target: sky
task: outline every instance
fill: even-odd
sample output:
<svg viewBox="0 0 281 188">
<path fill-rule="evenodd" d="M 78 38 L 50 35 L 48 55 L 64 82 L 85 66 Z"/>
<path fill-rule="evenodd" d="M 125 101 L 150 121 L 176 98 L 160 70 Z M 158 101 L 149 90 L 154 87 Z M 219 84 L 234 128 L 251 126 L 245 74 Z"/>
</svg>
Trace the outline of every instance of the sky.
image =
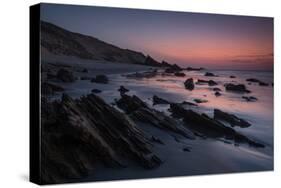
<svg viewBox="0 0 281 188">
<path fill-rule="evenodd" d="M 141 52 L 154 58 L 159 61 L 164 60 L 171 63 L 176 63 L 182 66 L 202 67 L 216 69 L 253 70 L 273 70 L 273 18 L 263 17 L 238 16 L 211 14 L 148 10 L 134 9 L 113 8 L 86 6 L 58 5 L 54 4 L 44 4 L 41 8 L 41 20 L 47 21 L 71 31 L 92 36 L 104 41 L 125 49 L 129 49 Z"/>
</svg>

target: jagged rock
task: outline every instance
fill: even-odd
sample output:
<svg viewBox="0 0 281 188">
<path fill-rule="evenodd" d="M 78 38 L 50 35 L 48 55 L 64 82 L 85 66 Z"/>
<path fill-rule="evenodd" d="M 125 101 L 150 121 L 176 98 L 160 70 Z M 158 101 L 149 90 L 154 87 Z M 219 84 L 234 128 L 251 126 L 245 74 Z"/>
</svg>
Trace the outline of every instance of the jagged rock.
<svg viewBox="0 0 281 188">
<path fill-rule="evenodd" d="M 63 90 L 65 89 L 60 86 L 46 82 L 43 82 L 41 85 L 41 91 L 43 95 L 52 95 L 56 92 L 60 92 L 65 91 Z"/>
<path fill-rule="evenodd" d="M 248 96 L 250 97 L 246 96 L 242 96 L 242 98 L 246 100 L 248 102 L 254 102 L 258 100 L 257 98 L 253 96 Z"/>
<path fill-rule="evenodd" d="M 131 96 L 125 94 L 120 97 L 122 98 L 115 102 L 116 103 L 118 107 L 126 112 L 131 118 L 137 122 L 147 123 L 156 127 L 166 130 L 171 131 L 184 136 L 188 138 L 193 138 L 189 133 L 180 126 L 178 121 L 166 115 L 162 112 L 160 112 L 154 109 L 149 108 L 141 99 L 136 96 L 135 95 Z"/>
<path fill-rule="evenodd" d="M 178 77 L 185 77 L 187 75 L 185 73 L 181 72 L 176 72 L 174 75 Z"/>
<path fill-rule="evenodd" d="M 208 84 L 210 86 L 218 85 L 215 81 L 211 80 L 206 80 L 198 79 L 196 83 L 197 84 Z"/>
<path fill-rule="evenodd" d="M 269 84 L 261 81 L 257 79 L 253 78 L 248 78 L 250 79 L 246 79 L 246 81 L 251 82 L 257 83 L 261 86 L 268 86 Z"/>
<path fill-rule="evenodd" d="M 170 104 L 170 102 L 155 95 L 153 97 L 153 105 L 162 104 Z"/>
<path fill-rule="evenodd" d="M 217 97 L 221 96 L 221 94 L 218 90 L 217 92 L 216 90 L 215 95 Z"/>
<path fill-rule="evenodd" d="M 101 93 L 102 91 L 98 89 L 92 89 L 91 92 L 94 93 Z"/>
<path fill-rule="evenodd" d="M 208 100 L 202 99 L 197 99 L 197 98 L 193 100 L 197 103 L 204 103 L 208 102 Z"/>
<path fill-rule="evenodd" d="M 117 168 L 124 167 L 124 159 L 128 159 L 133 160 L 145 168 L 153 168 L 159 166 L 162 162 L 151 150 L 152 144 L 140 129 L 125 115 L 104 102 L 101 98 L 93 94 L 75 100 L 64 94 L 62 98 L 61 102 L 57 101 L 48 104 L 44 99 L 42 103 L 42 178 L 45 183 L 67 182 L 67 180 L 75 178 L 80 178 L 84 176 L 95 167 L 97 163 L 102 163 L 108 167 Z"/>
<path fill-rule="evenodd" d="M 193 90 L 195 86 L 194 87 L 194 83 L 193 78 L 188 78 L 190 79 L 187 79 L 184 83 L 186 89 L 189 90 Z"/>
<path fill-rule="evenodd" d="M 56 78 L 63 82 L 74 82 L 75 80 L 75 78 L 72 72 L 66 69 L 59 69 L 56 75 Z"/>
<path fill-rule="evenodd" d="M 210 72 L 206 72 L 205 75 L 206 76 L 213 77 L 217 76 L 216 75 Z"/>
<path fill-rule="evenodd" d="M 103 84 L 107 84 L 108 82 L 109 81 L 107 76 L 105 75 L 97 75 L 96 77 L 91 79 L 91 82 L 99 83 Z"/>
<path fill-rule="evenodd" d="M 189 71 L 200 71 L 205 69 L 201 67 L 199 68 L 187 67 L 186 70 Z"/>
<path fill-rule="evenodd" d="M 230 83 L 224 85 L 227 92 L 228 91 L 241 92 L 246 93 L 250 93 L 250 91 L 245 88 L 247 87 L 243 84 L 237 84 L 237 85 Z"/>
<path fill-rule="evenodd" d="M 217 88 L 213 88 L 213 91 L 221 91 L 221 89 L 216 87 Z"/>
<path fill-rule="evenodd" d="M 218 109 L 214 109 L 214 119 L 218 119 L 223 120 L 229 123 L 232 127 L 237 126 L 242 127 L 240 128 L 245 128 L 250 126 L 252 125 L 248 122 L 232 114 L 227 113 L 222 111 Z"/>
<path fill-rule="evenodd" d="M 232 140 L 236 143 L 234 144 L 241 143 L 248 143 L 250 147 L 251 146 L 256 147 L 265 147 L 264 145 L 253 140 L 240 133 L 229 127 L 228 127 L 216 120 L 211 118 L 205 114 L 199 114 L 191 110 L 187 110 L 182 107 L 181 105 L 175 104 L 171 104 L 170 106 L 172 113 L 179 117 L 182 117 L 185 124 L 189 129 L 193 130 L 196 135 L 200 135 L 212 138 L 224 138 L 228 140 Z"/>
<path fill-rule="evenodd" d="M 117 90 L 119 91 L 121 95 L 127 93 L 125 92 L 129 92 L 129 89 L 128 89 L 123 86 L 119 86 L 121 87 Z"/>
</svg>

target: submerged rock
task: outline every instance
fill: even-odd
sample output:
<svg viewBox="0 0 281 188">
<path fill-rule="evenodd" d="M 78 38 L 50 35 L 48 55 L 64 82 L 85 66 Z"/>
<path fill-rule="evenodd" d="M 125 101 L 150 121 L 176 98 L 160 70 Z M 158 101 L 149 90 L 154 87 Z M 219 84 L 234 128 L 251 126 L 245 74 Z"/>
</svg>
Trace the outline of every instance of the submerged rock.
<svg viewBox="0 0 281 188">
<path fill-rule="evenodd" d="M 56 75 L 56 78 L 63 82 L 74 82 L 76 79 L 71 71 L 61 68 L 63 69 L 59 69 Z"/>
<path fill-rule="evenodd" d="M 256 97 L 252 96 L 242 96 L 242 98 L 246 100 L 248 102 L 254 102 L 258 100 Z"/>
<path fill-rule="evenodd" d="M 221 96 L 221 94 L 218 90 L 217 92 L 216 90 L 215 95 L 217 97 Z"/>
<path fill-rule="evenodd" d="M 242 128 L 245 128 L 250 126 L 252 125 L 248 122 L 232 114 L 227 113 L 222 111 L 218 109 L 214 109 L 214 119 L 218 119 L 223 120 L 227 122 L 232 126 L 235 127 L 233 126 L 238 126 Z"/>
<path fill-rule="evenodd" d="M 226 90 L 227 91 L 242 92 L 246 93 L 250 93 L 250 91 L 245 88 L 247 87 L 243 84 L 237 84 L 237 85 L 230 83 L 228 83 L 224 85 Z"/>
<path fill-rule="evenodd" d="M 186 89 L 189 90 L 193 90 L 195 86 L 194 87 L 194 83 L 193 78 L 188 78 L 190 79 L 187 79 L 184 83 Z"/>
<path fill-rule="evenodd" d="M 91 82 L 99 83 L 103 84 L 107 84 L 109 81 L 108 77 L 105 75 L 97 75 L 96 77 L 91 79 Z"/>
<path fill-rule="evenodd" d="M 231 75 L 230 78 L 236 78 L 236 76 Z"/>
<path fill-rule="evenodd" d="M 191 102 L 185 101 L 184 101 L 180 104 L 184 105 L 197 106 L 199 105 L 196 104 Z"/>
<path fill-rule="evenodd" d="M 248 78 L 250 79 L 246 79 L 246 81 L 251 82 L 257 83 L 261 86 L 268 86 L 269 84 L 261 81 L 257 79 L 253 78 Z"/>
<path fill-rule="evenodd" d="M 210 72 L 206 72 L 205 75 L 206 76 L 213 77 L 217 76 L 216 75 Z"/>
<path fill-rule="evenodd" d="M 58 183 L 67 182 L 68 179 L 80 178 L 88 174 L 89 170 L 95 169 L 96 163 L 102 163 L 108 167 L 117 168 L 124 167 L 124 159 L 134 160 L 136 163 L 145 168 L 153 168 L 159 166 L 162 162 L 151 150 L 152 144 L 142 131 L 125 115 L 104 102 L 101 98 L 93 94 L 75 100 L 64 94 L 62 98 L 61 102 L 56 101 L 52 103 L 42 102 L 42 179 L 44 183 Z"/>
<path fill-rule="evenodd" d="M 206 80 L 198 79 L 196 83 L 197 84 L 208 84 L 210 86 L 218 85 L 215 81 L 211 80 Z"/>
<path fill-rule="evenodd" d="M 212 89 L 214 90 L 212 91 L 221 91 L 221 89 L 216 87 Z"/>
<path fill-rule="evenodd" d="M 187 75 L 185 73 L 181 72 L 176 72 L 174 75 L 178 77 L 185 77 Z"/>
<path fill-rule="evenodd" d="M 205 69 L 201 67 L 199 68 L 187 67 L 186 70 L 189 71 L 200 71 Z"/>
<path fill-rule="evenodd" d="M 246 143 L 253 147 L 265 147 L 264 145 L 253 140 L 238 132 L 231 128 L 226 126 L 215 119 L 210 118 L 208 115 L 204 114 L 198 114 L 198 113 L 191 110 L 184 109 L 181 105 L 176 104 L 172 104 L 170 105 L 172 113 L 179 117 L 182 117 L 186 127 L 192 130 L 193 130 L 196 135 L 201 135 L 200 137 L 220 138 L 224 138 L 228 140 L 232 140 L 237 144 L 242 143 Z"/>
<path fill-rule="evenodd" d="M 102 91 L 98 89 L 92 89 L 91 92 L 94 93 L 101 93 Z"/>
<path fill-rule="evenodd" d="M 170 102 L 155 95 L 153 97 L 153 105 L 162 104 L 170 104 Z"/>
</svg>

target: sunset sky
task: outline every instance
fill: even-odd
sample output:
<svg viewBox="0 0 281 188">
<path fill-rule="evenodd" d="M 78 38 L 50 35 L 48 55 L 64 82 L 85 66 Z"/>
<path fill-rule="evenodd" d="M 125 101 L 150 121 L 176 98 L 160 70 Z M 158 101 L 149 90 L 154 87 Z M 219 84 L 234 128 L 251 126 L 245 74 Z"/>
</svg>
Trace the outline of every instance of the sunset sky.
<svg viewBox="0 0 281 188">
<path fill-rule="evenodd" d="M 179 12 L 175 12 L 112 8 L 97 7 L 43 4 L 41 11 L 41 19 L 52 23 L 62 27 L 68 30 L 92 36 L 109 43 L 125 48 L 142 52 L 146 55 L 150 55 L 159 61 L 165 60 L 171 63 L 176 63 L 185 66 L 204 67 L 218 69 L 231 69 L 272 70 L 273 66 L 273 19 L 264 17 L 232 16 L 226 15 L 206 14 Z"/>
</svg>

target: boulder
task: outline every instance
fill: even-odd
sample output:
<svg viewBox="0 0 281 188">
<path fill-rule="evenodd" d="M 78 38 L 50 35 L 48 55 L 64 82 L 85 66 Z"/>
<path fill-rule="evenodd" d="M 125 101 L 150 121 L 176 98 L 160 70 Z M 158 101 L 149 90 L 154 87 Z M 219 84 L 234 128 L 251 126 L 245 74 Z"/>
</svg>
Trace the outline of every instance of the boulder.
<svg viewBox="0 0 281 188">
<path fill-rule="evenodd" d="M 72 72 L 66 69 L 59 69 L 56 75 L 56 78 L 61 81 L 64 82 L 74 82 L 76 80 Z"/>
<path fill-rule="evenodd" d="M 212 77 L 216 76 L 216 75 L 210 72 L 206 72 L 205 75 L 205 76 Z"/>
<path fill-rule="evenodd" d="M 91 82 L 99 83 L 103 84 L 107 84 L 109 80 L 107 76 L 105 75 L 97 75 L 96 77 L 91 79 Z"/>
<path fill-rule="evenodd" d="M 192 90 L 194 89 L 194 83 L 193 78 L 191 78 L 187 79 L 184 83 L 184 85 L 186 89 L 191 91 Z"/>
<path fill-rule="evenodd" d="M 232 127 L 237 126 L 242 127 L 240 128 L 245 128 L 250 126 L 252 125 L 248 122 L 232 114 L 227 113 L 222 111 L 218 109 L 214 109 L 214 119 L 217 119 L 225 121 L 229 123 Z"/>
<path fill-rule="evenodd" d="M 224 85 L 227 92 L 228 91 L 240 92 L 245 93 L 250 93 L 250 91 L 245 88 L 247 87 L 243 84 L 237 84 L 237 85 L 230 83 L 228 83 Z"/>
</svg>

